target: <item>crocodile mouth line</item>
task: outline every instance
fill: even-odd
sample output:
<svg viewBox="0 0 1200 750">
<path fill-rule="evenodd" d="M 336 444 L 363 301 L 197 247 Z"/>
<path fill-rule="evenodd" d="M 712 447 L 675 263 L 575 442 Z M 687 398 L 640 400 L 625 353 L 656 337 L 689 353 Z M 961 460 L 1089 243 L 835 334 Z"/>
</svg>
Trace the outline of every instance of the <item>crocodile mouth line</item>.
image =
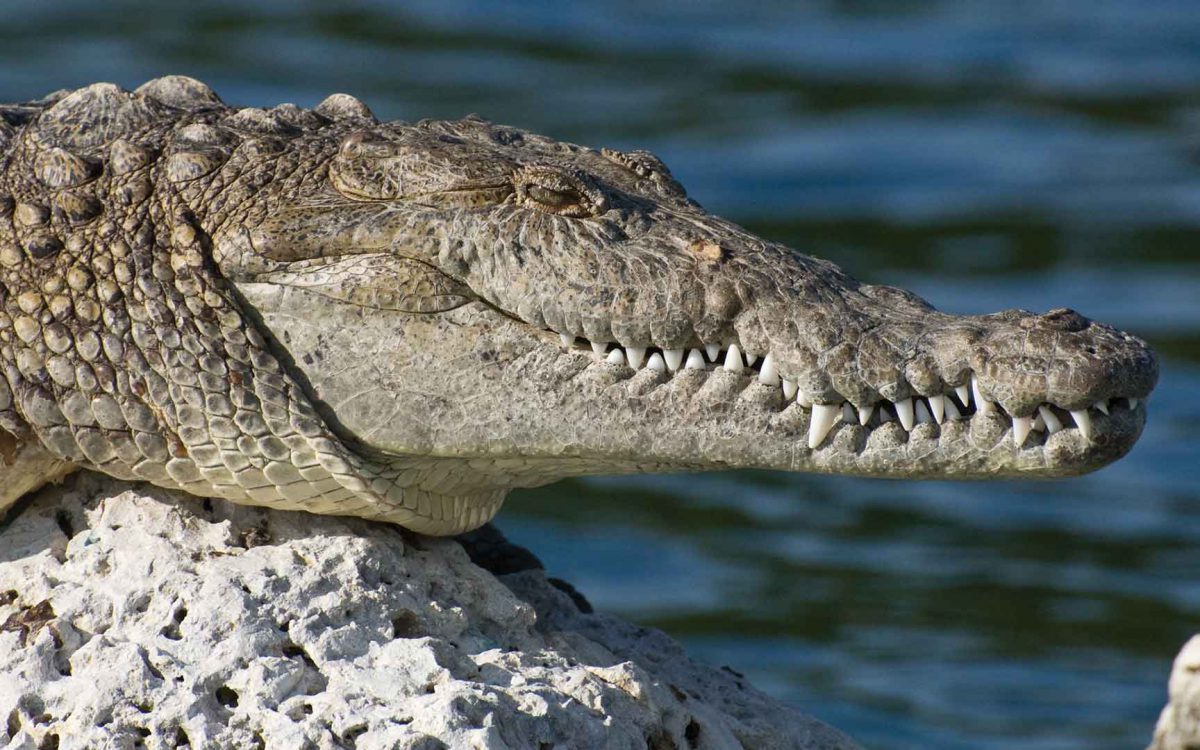
<svg viewBox="0 0 1200 750">
<path fill-rule="evenodd" d="M 782 395 L 780 412 L 795 404 L 810 413 L 807 448 L 815 450 L 829 444 L 826 439 L 838 423 L 864 427 L 871 431 L 893 422 L 910 434 L 921 425 L 935 425 L 939 428 L 947 422 L 966 422 L 981 417 L 1003 420 L 1008 437 L 1016 449 L 1044 447 L 1051 436 L 1062 431 L 1074 431 L 1085 441 L 1092 442 L 1099 420 L 1111 418 L 1116 410 L 1144 411 L 1144 398 L 1121 396 L 1098 400 L 1086 408 L 1070 410 L 1049 402 L 1041 403 L 1027 415 L 1011 415 L 1000 403 L 987 398 L 981 393 L 976 375 L 967 369 L 963 382 L 956 385 L 948 384 L 942 393 L 915 396 L 897 401 L 883 399 L 867 405 L 856 405 L 847 400 L 833 403 L 814 403 L 798 386 L 796 381 L 782 377 L 773 356 L 745 352 L 737 342 L 726 345 L 711 344 L 700 348 L 682 349 L 624 346 L 614 342 L 594 342 L 584 338 L 547 330 L 558 337 L 566 351 L 591 355 L 594 366 L 610 366 L 636 372 L 645 369 L 665 374 L 669 378 L 683 371 L 713 372 L 719 370 L 742 375 L 760 384 L 779 388 Z"/>
</svg>

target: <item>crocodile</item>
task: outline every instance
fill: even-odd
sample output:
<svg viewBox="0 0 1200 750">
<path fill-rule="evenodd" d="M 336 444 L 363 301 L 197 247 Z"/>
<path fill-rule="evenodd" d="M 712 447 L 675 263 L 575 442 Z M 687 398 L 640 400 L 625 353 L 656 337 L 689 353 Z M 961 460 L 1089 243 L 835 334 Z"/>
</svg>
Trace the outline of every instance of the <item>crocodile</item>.
<svg viewBox="0 0 1200 750">
<path fill-rule="evenodd" d="M 194 78 L 167 75 L 131 91 L 104 82 L 0 108 L 0 506 L 79 469 L 241 503 L 384 520 L 430 535 L 463 533 L 492 519 L 509 491 L 582 475 L 758 468 L 904 478 L 1066 477 L 1093 470 L 1126 454 L 1141 432 L 1159 367 L 1146 342 L 1065 308 L 952 316 L 899 287 L 860 283 L 830 262 L 805 255 L 704 211 L 653 153 L 578 146 L 472 116 L 457 120 L 379 121 L 360 100 L 338 93 L 312 107 L 234 108 Z"/>
</svg>

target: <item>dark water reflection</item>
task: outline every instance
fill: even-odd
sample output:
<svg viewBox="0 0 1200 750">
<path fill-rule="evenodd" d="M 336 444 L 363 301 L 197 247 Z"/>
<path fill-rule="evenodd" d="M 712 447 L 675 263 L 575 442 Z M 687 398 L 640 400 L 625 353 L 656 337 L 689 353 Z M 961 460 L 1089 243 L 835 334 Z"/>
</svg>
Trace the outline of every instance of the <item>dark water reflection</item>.
<svg viewBox="0 0 1200 750">
<path fill-rule="evenodd" d="M 1200 15 L 1193 0 L 1065 0 L 1009 3 L 828 1 L 807 3 L 706 1 L 489 4 L 464 0 L 396 4 L 288 2 L 184 4 L 7 1 L 0 10 L 0 99 L 10 101 L 103 78 L 130 86 L 163 72 L 184 72 L 209 80 L 229 102 L 313 104 L 335 89 L 355 93 L 385 117 L 459 116 L 469 111 L 590 145 L 650 147 L 660 153 L 701 203 L 770 237 L 837 261 L 861 279 L 902 284 L 952 312 L 1067 306 L 1149 337 L 1165 359 L 1145 438 L 1129 458 L 1093 476 L 1055 483 L 901 483 L 759 473 L 578 481 L 514 495 L 501 525 L 605 609 L 669 630 L 703 658 L 746 672 L 758 685 L 882 748 L 1128 748 L 1145 742 L 1164 696 L 1169 661 L 1200 615 L 1200 264 Z"/>
</svg>

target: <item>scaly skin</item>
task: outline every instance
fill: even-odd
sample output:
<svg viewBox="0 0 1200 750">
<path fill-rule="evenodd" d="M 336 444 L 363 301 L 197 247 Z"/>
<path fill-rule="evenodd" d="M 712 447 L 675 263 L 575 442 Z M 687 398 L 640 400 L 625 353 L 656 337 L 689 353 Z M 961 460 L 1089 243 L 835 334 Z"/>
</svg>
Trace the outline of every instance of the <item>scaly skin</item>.
<svg viewBox="0 0 1200 750">
<path fill-rule="evenodd" d="M 479 526 L 495 513 L 508 490 L 574 475 L 752 467 L 904 477 L 1066 476 L 1092 470 L 1126 453 L 1140 433 L 1158 365 L 1144 342 L 1067 310 L 952 317 L 902 289 L 859 284 L 832 264 L 766 241 L 699 208 L 653 155 L 582 148 L 477 119 L 380 123 L 354 98 L 336 94 L 310 112 L 286 104 L 271 110 L 229 108 L 199 81 L 169 76 L 128 92 L 106 83 L 0 109 L 0 487 L 0 505 L 79 467 L 250 504 L 385 519 L 426 533 L 451 534 Z"/>
</svg>

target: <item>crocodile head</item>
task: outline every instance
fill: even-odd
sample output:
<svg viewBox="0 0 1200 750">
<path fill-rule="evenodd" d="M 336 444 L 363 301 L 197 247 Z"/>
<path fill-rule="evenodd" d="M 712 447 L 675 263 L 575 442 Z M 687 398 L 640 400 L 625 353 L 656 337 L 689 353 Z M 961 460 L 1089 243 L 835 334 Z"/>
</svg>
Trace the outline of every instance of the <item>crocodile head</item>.
<svg viewBox="0 0 1200 750">
<path fill-rule="evenodd" d="M 1128 452 L 1143 428 L 1146 400 L 1158 377 L 1155 357 L 1145 342 L 1065 308 L 960 317 L 940 312 L 914 294 L 894 287 L 859 283 L 834 265 L 765 239 L 703 210 L 651 153 L 587 149 L 471 117 L 461 120 L 359 125 L 308 145 L 307 161 L 265 189 L 214 235 L 214 256 L 267 327 L 328 421 L 364 452 L 388 457 L 453 459 L 428 480 L 442 490 L 536 486 L 570 475 L 751 467 L 894 477 L 1066 476 L 1096 469 Z"/>
</svg>

